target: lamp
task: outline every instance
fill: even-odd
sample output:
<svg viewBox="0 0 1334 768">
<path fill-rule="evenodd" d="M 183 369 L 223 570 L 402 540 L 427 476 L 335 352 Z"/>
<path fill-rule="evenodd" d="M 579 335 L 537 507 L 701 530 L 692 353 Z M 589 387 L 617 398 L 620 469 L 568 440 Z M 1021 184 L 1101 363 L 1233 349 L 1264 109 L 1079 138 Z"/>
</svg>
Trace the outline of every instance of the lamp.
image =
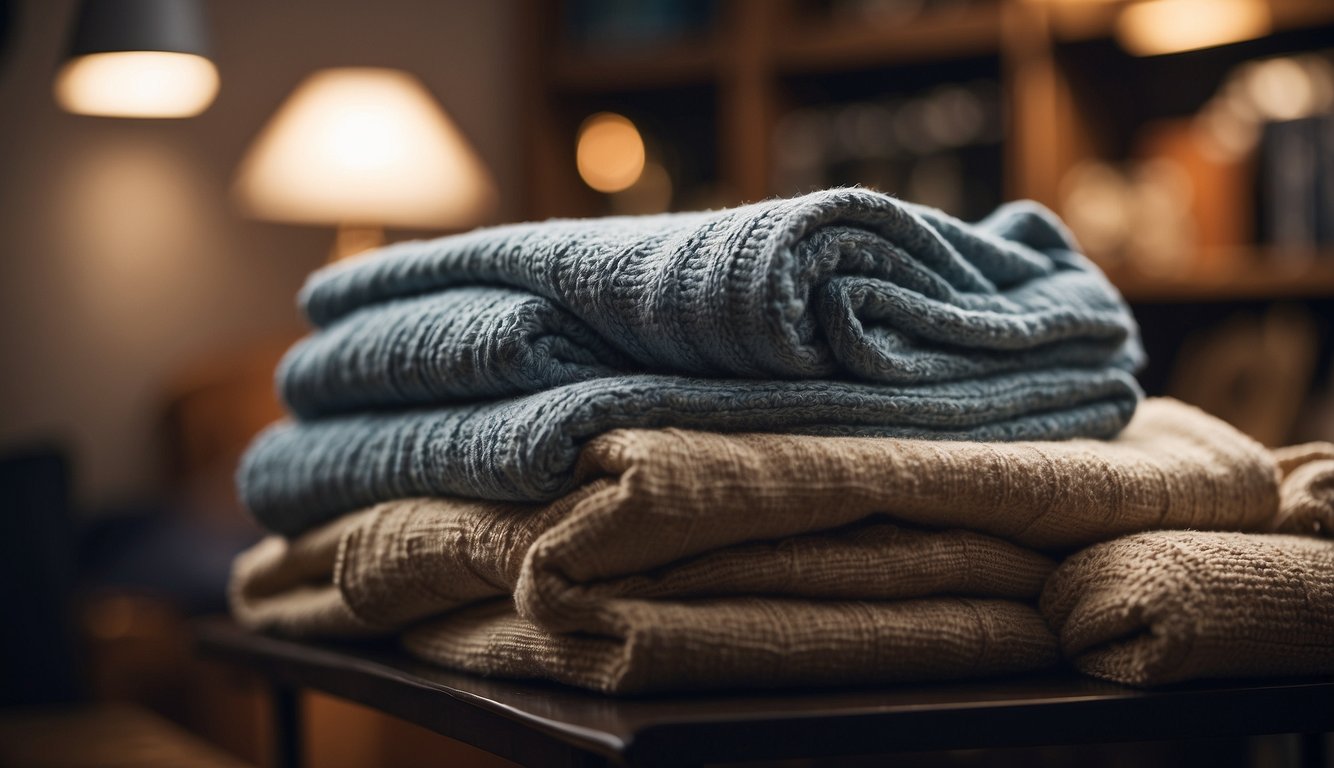
<svg viewBox="0 0 1334 768">
<path fill-rule="evenodd" d="M 1150 56 L 1174 53 L 1222 45 L 1256 38 L 1268 33 L 1271 26 L 1269 6 L 1264 0 L 1147 0 L 1126 6 L 1117 20 L 1116 37 L 1125 49 L 1136 56 Z"/>
<path fill-rule="evenodd" d="M 234 191 L 244 211 L 259 218 L 288 222 L 339 225 L 334 259 L 383 243 L 383 225 L 419 228 L 467 228 L 483 222 L 494 209 L 498 198 L 492 177 L 463 135 L 414 76 L 394 69 L 344 68 L 318 71 L 301 83 L 261 132 L 241 164 Z"/>
<path fill-rule="evenodd" d="M 187 117 L 199 114 L 213 102 L 219 87 L 217 70 L 207 56 L 207 35 L 201 0 L 84 0 L 80 7 L 67 58 L 56 75 L 55 99 L 65 110 L 78 114 L 123 117 L 166 118 Z"/>
</svg>

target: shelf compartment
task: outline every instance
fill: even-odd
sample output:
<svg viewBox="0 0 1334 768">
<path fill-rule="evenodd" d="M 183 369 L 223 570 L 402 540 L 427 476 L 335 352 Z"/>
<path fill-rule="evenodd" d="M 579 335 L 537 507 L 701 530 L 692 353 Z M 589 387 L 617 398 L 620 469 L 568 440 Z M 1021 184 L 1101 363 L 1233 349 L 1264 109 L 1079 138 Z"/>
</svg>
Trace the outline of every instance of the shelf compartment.
<svg viewBox="0 0 1334 768">
<path fill-rule="evenodd" d="M 938 11 L 904 22 L 877 22 L 871 19 L 865 23 L 837 22 L 822 24 L 789 23 L 775 48 L 775 63 L 781 71 L 808 73 L 829 72 L 998 54 L 1000 50 L 1002 15 L 1000 3 L 969 8 L 967 14 Z"/>
<path fill-rule="evenodd" d="M 711 40 L 674 44 L 637 51 L 594 53 L 562 51 L 556 53 L 550 74 L 551 84 L 559 90 L 595 93 L 678 87 L 709 84 L 717 79 L 720 58 L 715 44 Z"/>
</svg>

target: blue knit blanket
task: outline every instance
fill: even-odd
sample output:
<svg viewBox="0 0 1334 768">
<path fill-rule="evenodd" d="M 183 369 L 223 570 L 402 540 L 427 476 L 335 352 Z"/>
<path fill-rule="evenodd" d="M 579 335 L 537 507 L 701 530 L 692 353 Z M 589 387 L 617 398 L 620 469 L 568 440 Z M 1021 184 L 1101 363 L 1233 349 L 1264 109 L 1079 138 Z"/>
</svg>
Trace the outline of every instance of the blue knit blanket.
<svg viewBox="0 0 1334 768">
<path fill-rule="evenodd" d="M 279 426 L 258 439 L 240 470 L 242 496 L 263 523 L 290 533 L 355 507 L 403 495 L 444 494 L 511 500 L 545 500 L 570 490 L 579 441 L 615 427 L 659 427 L 983 439 L 1034 439 L 1113 435 L 1130 418 L 1140 394 L 1130 373 L 1143 360 L 1136 327 L 1121 298 L 1097 269 L 1079 254 L 1054 216 L 1034 204 L 1009 204 L 976 226 L 866 190 L 836 190 L 716 212 L 511 225 L 425 242 L 402 243 L 316 273 L 301 294 L 304 309 L 320 330 L 291 351 L 280 370 L 279 387 L 300 421 Z"/>
<path fill-rule="evenodd" d="M 1131 419 L 1139 392 L 1130 373 L 1111 369 L 1059 369 L 998 376 L 980 380 L 910 387 L 827 381 L 772 382 L 694 379 L 651 375 L 599 378 L 509 400 L 443 408 L 360 414 L 271 427 L 254 444 L 240 467 L 241 494 L 258 520 L 271 530 L 292 535 L 339 514 L 386 500 L 425 495 L 527 501 L 550 500 L 573 490 L 579 449 L 585 440 L 612 429 L 674 427 L 723 431 L 783 431 L 808 434 L 987 440 L 1061 439 L 1081 436 L 1112 437 Z"/>
</svg>

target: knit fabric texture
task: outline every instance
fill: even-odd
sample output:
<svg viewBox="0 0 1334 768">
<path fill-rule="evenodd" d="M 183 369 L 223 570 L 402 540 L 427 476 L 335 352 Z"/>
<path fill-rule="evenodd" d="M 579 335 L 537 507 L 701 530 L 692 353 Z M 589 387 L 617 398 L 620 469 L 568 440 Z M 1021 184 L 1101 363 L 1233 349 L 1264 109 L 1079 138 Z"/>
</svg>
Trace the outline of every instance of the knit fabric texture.
<svg viewBox="0 0 1334 768">
<path fill-rule="evenodd" d="M 237 561 L 231 591 L 233 613 L 247 626 L 301 636 L 349 636 L 403 632 L 408 650 L 438 663 L 488 674 L 549 678 L 613 693 L 736 685 L 780 685 L 923 679 L 1017 672 L 1049 665 L 1054 646 L 1033 605 L 1052 561 L 1034 549 L 1063 551 L 1130 532 L 1179 527 L 1261 530 L 1273 525 L 1279 511 L 1278 474 L 1270 453 L 1222 422 L 1172 400 L 1149 400 L 1115 441 L 985 443 L 642 430 L 615 431 L 590 441 L 578 464 L 576 490 L 549 505 L 534 505 L 455 499 L 403 499 L 350 515 L 291 540 L 272 536 Z"/>
<path fill-rule="evenodd" d="M 247 452 L 237 475 L 241 497 L 259 522 L 273 531 L 292 535 L 338 515 L 382 501 L 424 495 L 523 501 L 550 501 L 575 488 L 574 468 L 582 445 L 591 438 L 616 428 L 672 426 L 728 432 L 763 430 L 822 435 L 874 435 L 969 440 L 1049 439 L 1115 435 L 1132 415 L 1139 390 L 1130 374 L 1116 369 L 1077 369 L 1036 372 L 906 389 L 883 385 L 814 381 L 760 383 L 653 376 L 599 378 L 519 398 L 429 410 L 370 413 L 275 425 L 257 437 Z"/>
<path fill-rule="evenodd" d="M 1057 217 L 1034 203 L 1011 203 L 973 226 L 936 211 L 863 189 L 839 189 L 719 211 L 508 225 L 435 240 L 394 244 L 367 257 L 333 265 L 315 274 L 302 291 L 301 302 L 313 323 L 326 327 L 362 308 L 377 307 L 388 313 L 380 319 L 360 318 L 359 342 L 378 347 L 396 338 L 405 341 L 404 362 L 416 367 L 436 353 L 430 344 L 455 344 L 451 321 L 436 314 L 411 328 L 402 322 L 403 310 L 389 302 L 464 286 L 501 286 L 545 298 L 571 315 L 555 325 L 578 345 L 569 329 L 574 318 L 644 369 L 702 376 L 774 379 L 854 377 L 897 384 L 952 380 L 1028 364 L 1039 368 L 1080 366 L 1133 368 L 1143 358 L 1136 327 L 1124 302 L 1096 267 L 1081 257 Z M 534 325 L 518 319 L 508 328 L 489 325 L 480 341 L 513 348 Z M 346 400 L 337 392 L 294 403 L 299 411 L 354 408 L 360 386 L 352 386 Z M 372 383 L 387 372 L 372 366 L 354 373 L 390 403 L 422 402 L 418 392 L 397 393 Z M 450 305 L 450 312 L 487 311 L 474 293 Z M 529 317 L 552 318 L 554 310 L 534 307 Z M 335 352 L 328 358 L 332 367 L 346 361 Z"/>
<path fill-rule="evenodd" d="M 535 392 L 596 378 L 646 372 L 671 373 L 670 366 L 641 364 L 631 360 L 591 328 L 547 298 L 509 288 L 463 286 L 359 309 L 295 345 L 285 358 L 277 375 L 279 389 L 292 412 L 305 419 L 357 410 L 434 405 L 504 397 Z M 1086 367 L 1096 373 L 1109 366 L 1116 345 L 1088 339 L 1053 342 L 1028 349 L 1004 350 L 904 343 L 883 352 L 889 365 L 880 381 L 909 392 L 913 386 L 980 379 L 1024 370 L 1038 376 L 1049 369 Z M 1132 367 L 1127 356 L 1111 367 L 1119 371 Z M 859 378 L 840 371 L 829 378 Z"/>
<path fill-rule="evenodd" d="M 1274 453 L 1283 476 L 1280 515 L 1274 526 L 1275 530 L 1312 535 L 1334 536 L 1334 443 L 1318 442 L 1276 449 Z"/>
<path fill-rule="evenodd" d="M 1201 678 L 1334 673 L 1334 540 L 1289 535 L 1173 531 L 1137 534 L 1090 547 L 1065 561 L 1048 582 L 1041 601 L 1042 611 L 1059 636 L 1063 650 L 1084 673 L 1128 684 L 1148 686 Z"/>
<path fill-rule="evenodd" d="M 545 297 L 508 288 L 461 287 L 359 309 L 295 345 L 284 358 L 277 375 L 278 387 L 287 405 L 298 416 L 309 418 L 349 410 L 495 399 L 633 371 L 636 366 L 587 325 Z"/>
<path fill-rule="evenodd" d="M 401 642 L 407 651 L 428 661 L 478 674 L 518 678 L 543 678 L 615 695 L 715 689 L 836 686 L 984 677 L 1034 672 L 1054 666 L 1059 658 L 1053 637 L 1034 607 L 1014 601 L 954 598 L 895 601 L 798 601 L 785 598 L 735 598 L 677 602 L 624 600 L 607 605 L 607 616 L 618 624 L 606 634 L 553 634 L 516 615 L 504 599 L 465 609 L 453 616 L 430 620 L 405 632 Z"/>
<path fill-rule="evenodd" d="M 1334 532 L 1334 444 L 1312 443 L 1273 451 L 1281 477 L 1279 506 L 1265 534 L 1184 531 L 1142 533 L 1095 545 L 1068 558 L 1049 579 L 1040 602 L 1044 614 L 1061 639 L 1063 650 L 1082 672 L 1128 684 L 1147 686 L 1200 678 L 1334 673 L 1334 540 L 1311 536 Z"/>
<path fill-rule="evenodd" d="M 1121 298 L 1096 268 L 1077 253 L 1057 219 L 1035 204 L 1010 204 L 976 226 L 866 190 L 850 188 L 714 212 L 535 223 L 494 228 L 427 242 L 402 243 L 316 273 L 301 294 L 307 313 L 322 328 L 291 351 L 278 371 L 279 388 L 299 421 L 275 427 L 256 440 L 238 475 L 242 498 L 264 525 L 287 535 L 379 501 L 418 495 L 448 495 L 515 501 L 550 501 L 574 488 L 570 471 L 585 440 L 612 429 L 657 427 L 995 441 L 1114 436 L 1128 421 L 1142 395 L 1131 373 L 1143 359 L 1136 328 Z"/>
<path fill-rule="evenodd" d="M 1053 562 L 1038 554 L 984 535 L 960 531 L 926 532 L 876 520 L 769 541 L 741 543 L 606 581 L 574 583 L 534 559 L 566 560 L 585 545 L 637 550 L 621 559 L 648 562 L 672 556 L 640 537 L 619 535 L 560 502 L 541 514 L 512 504 L 442 500 L 404 500 L 341 519 L 292 541 L 271 537 L 237 561 L 232 588 L 233 612 L 245 626 L 300 637 L 352 637 L 400 633 L 408 651 L 434 663 L 487 675 L 546 678 L 614 694 L 734 686 L 831 685 L 850 682 L 953 678 L 1032 671 L 1056 663 L 1056 643 L 1033 605 Z M 591 496 L 606 496 L 606 482 L 589 489 Z"/>
</svg>

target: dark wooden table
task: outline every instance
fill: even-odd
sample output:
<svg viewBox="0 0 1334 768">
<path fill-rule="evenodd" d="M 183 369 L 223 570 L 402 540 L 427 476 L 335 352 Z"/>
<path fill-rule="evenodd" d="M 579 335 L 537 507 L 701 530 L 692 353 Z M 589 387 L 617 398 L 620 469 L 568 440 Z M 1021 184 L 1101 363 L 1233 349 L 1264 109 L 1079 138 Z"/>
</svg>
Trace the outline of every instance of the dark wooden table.
<svg viewBox="0 0 1334 768">
<path fill-rule="evenodd" d="M 208 656 L 257 671 L 274 682 L 280 764 L 300 764 L 298 689 L 310 688 L 371 707 L 525 765 L 546 766 L 626 765 L 651 766 L 927 750 L 1132 741 L 1284 733 L 1312 734 L 1302 741 L 1306 765 L 1324 765 L 1322 732 L 1334 730 L 1334 678 L 1221 682 L 1143 691 L 1072 675 L 818 692 L 790 691 L 615 699 L 556 685 L 499 681 L 455 673 L 413 661 L 388 646 L 302 643 L 250 634 L 224 619 L 209 619 L 197 624 L 198 648 Z"/>
</svg>

